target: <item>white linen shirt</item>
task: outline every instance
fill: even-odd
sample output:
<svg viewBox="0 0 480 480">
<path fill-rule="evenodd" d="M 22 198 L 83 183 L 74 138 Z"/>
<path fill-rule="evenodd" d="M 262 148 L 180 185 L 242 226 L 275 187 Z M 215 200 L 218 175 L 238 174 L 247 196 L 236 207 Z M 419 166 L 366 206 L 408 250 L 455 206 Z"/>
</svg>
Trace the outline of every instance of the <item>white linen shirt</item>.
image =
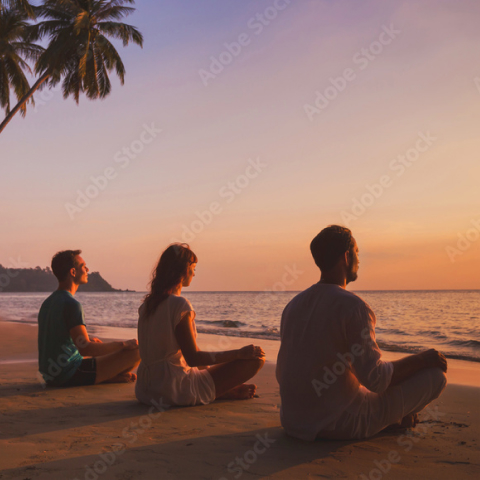
<svg viewBox="0 0 480 480">
<path fill-rule="evenodd" d="M 337 285 L 317 283 L 293 298 L 283 311 L 281 323 L 281 344 L 277 360 L 276 375 L 280 387 L 281 405 L 280 415 L 282 426 L 289 435 L 311 441 L 338 418 L 347 407 L 354 411 L 360 408 L 365 387 L 372 392 L 383 393 L 389 386 L 393 372 L 393 363 L 381 361 L 381 353 L 375 339 L 376 318 L 372 310 L 361 298 Z"/>
</svg>

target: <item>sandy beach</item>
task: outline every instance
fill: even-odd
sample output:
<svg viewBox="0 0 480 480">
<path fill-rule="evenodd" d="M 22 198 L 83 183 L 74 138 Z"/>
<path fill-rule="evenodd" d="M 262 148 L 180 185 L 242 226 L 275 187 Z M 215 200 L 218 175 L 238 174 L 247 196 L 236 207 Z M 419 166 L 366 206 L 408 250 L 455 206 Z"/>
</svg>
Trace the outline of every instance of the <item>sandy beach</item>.
<svg viewBox="0 0 480 480">
<path fill-rule="evenodd" d="M 198 344 L 206 349 L 224 348 L 228 344 L 230 349 L 250 342 L 262 345 L 267 353 L 267 363 L 255 380 L 260 398 L 247 401 L 219 401 L 207 406 L 165 409 L 163 405 L 151 409 L 136 402 L 133 385 L 106 385 L 65 389 L 45 388 L 37 377 L 36 326 L 0 321 L 0 479 L 79 479 L 216 479 L 221 480 L 258 478 L 295 479 L 315 478 L 390 479 L 472 479 L 480 476 L 479 434 L 480 364 L 449 360 L 449 383 L 443 395 L 420 415 L 421 423 L 412 431 L 379 434 L 370 440 L 342 442 L 329 441 L 303 442 L 287 437 L 280 426 L 278 385 L 274 373 L 278 342 L 199 334 Z M 96 334 L 103 338 L 120 338 L 133 332 L 120 329 L 97 329 Z M 385 352 L 386 359 L 400 358 L 403 354 Z"/>
</svg>

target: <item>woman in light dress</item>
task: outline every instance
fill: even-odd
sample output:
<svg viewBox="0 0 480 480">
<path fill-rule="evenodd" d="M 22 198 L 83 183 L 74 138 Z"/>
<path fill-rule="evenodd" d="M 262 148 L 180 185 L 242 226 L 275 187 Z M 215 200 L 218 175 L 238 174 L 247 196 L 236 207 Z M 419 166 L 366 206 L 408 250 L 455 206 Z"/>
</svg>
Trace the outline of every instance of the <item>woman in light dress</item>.
<svg viewBox="0 0 480 480">
<path fill-rule="evenodd" d="M 237 350 L 210 352 L 200 350 L 196 342 L 195 312 L 190 302 L 181 295 L 182 287 L 188 287 L 194 275 L 197 258 L 187 244 L 172 244 L 163 252 L 153 274 L 149 292 L 139 310 L 138 339 L 141 362 L 138 369 L 135 393 L 140 402 L 151 405 L 157 405 L 161 401 L 163 405 L 190 405 L 207 404 L 219 398 L 226 399 L 249 399 L 255 395 L 257 385 L 244 383 L 255 375 L 264 366 L 265 354 L 260 346 L 249 345 Z"/>
</svg>

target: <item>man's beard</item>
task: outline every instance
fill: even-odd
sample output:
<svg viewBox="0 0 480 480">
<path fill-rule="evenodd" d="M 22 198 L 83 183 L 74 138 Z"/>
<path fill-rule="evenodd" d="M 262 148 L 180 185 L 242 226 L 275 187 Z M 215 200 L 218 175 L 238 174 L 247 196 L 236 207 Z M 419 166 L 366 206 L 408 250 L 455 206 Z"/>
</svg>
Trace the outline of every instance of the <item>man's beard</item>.
<svg viewBox="0 0 480 480">
<path fill-rule="evenodd" d="M 347 271 L 347 275 L 346 282 L 347 284 L 354 281 L 358 278 L 358 273 L 353 271 L 352 269 L 349 269 L 348 273 Z"/>
</svg>

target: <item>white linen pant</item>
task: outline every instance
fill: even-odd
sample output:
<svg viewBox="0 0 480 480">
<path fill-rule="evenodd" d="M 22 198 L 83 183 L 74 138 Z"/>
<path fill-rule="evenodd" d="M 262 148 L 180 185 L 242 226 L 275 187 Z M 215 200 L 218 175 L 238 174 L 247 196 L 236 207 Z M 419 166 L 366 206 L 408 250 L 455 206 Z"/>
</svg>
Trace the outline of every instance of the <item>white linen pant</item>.
<svg viewBox="0 0 480 480">
<path fill-rule="evenodd" d="M 445 387 L 447 382 L 445 373 L 440 368 L 429 368 L 422 370 L 395 386 L 389 388 L 381 394 L 376 394 L 362 386 L 357 398 L 333 423 L 318 433 L 317 438 L 342 439 L 361 439 L 371 437 L 390 425 L 400 422 L 406 415 L 419 412 L 435 399 L 439 397 Z"/>
</svg>

